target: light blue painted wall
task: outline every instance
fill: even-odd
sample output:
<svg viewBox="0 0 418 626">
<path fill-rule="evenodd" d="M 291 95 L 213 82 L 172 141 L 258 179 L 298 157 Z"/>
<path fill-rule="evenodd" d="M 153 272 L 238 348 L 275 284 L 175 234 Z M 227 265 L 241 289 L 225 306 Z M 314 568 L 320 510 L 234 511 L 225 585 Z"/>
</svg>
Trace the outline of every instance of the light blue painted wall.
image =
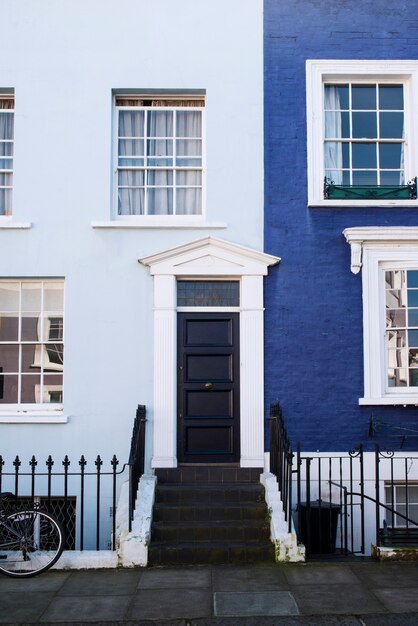
<svg viewBox="0 0 418 626">
<path fill-rule="evenodd" d="M 182 0 L 174 3 L 169 0 L 73 0 L 3 0 L 0 6 L 0 88 L 14 88 L 16 105 L 13 220 L 33 223 L 31 230 L 0 230 L 0 276 L 5 277 L 64 277 L 66 286 L 64 412 L 70 417 L 67 425 L 26 425 L 0 424 L 0 453 L 8 459 L 17 454 L 26 462 L 33 453 L 41 459 L 50 453 L 59 461 L 66 454 L 77 460 L 82 453 L 91 459 L 99 453 L 107 460 L 115 453 L 122 462 L 127 460 L 136 404 L 145 403 L 152 427 L 153 348 L 152 343 L 152 281 L 147 268 L 139 265 L 138 258 L 209 235 L 263 250 L 263 79 L 262 0 Z M 207 220 L 226 223 L 224 230 L 196 229 L 99 230 L 91 228 L 91 222 L 111 219 L 112 88 L 143 89 L 205 89 L 207 96 L 206 119 L 207 149 Z"/>
</svg>

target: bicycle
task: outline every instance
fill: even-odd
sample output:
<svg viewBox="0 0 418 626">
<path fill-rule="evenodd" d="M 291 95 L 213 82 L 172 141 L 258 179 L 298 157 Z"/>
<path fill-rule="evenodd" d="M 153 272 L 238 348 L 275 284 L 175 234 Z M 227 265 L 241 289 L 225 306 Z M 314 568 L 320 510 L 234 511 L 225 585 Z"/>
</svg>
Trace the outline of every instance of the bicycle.
<svg viewBox="0 0 418 626">
<path fill-rule="evenodd" d="M 28 506 L 10 513 L 6 511 L 4 505 L 5 501 L 16 497 L 11 492 L 0 493 L 0 572 L 7 576 L 24 578 L 34 576 L 46 571 L 60 558 L 64 547 L 63 533 L 59 524 L 55 518 L 48 513 L 37 508 Z"/>
</svg>

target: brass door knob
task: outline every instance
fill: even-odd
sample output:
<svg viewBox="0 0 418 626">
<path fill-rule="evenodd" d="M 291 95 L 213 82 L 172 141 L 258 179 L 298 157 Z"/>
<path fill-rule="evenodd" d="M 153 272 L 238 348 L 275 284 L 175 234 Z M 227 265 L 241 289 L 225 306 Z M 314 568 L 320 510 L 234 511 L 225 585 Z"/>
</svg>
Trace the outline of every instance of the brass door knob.
<svg viewBox="0 0 418 626">
<path fill-rule="evenodd" d="M 207 382 L 209 383 L 205 383 L 204 386 L 205 389 L 209 390 L 213 388 L 213 383 Z"/>
</svg>

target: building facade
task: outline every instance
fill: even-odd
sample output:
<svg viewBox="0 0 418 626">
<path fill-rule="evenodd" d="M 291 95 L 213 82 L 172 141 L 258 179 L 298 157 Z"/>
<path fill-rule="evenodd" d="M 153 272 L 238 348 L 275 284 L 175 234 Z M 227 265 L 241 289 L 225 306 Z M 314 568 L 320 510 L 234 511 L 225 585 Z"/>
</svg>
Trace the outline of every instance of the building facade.
<svg viewBox="0 0 418 626">
<path fill-rule="evenodd" d="M 1 40 L 0 85 L 0 426 L 1 454 L 8 468 L 17 454 L 24 465 L 33 455 L 43 464 L 49 454 L 60 461 L 67 454 L 75 466 L 79 457 L 128 460 L 133 420 L 138 403 L 147 407 L 146 469 L 177 466 L 178 462 L 233 462 L 245 467 L 263 467 L 263 280 L 270 266 L 279 260 L 263 253 L 263 10 L 261 1 L 203 2 L 133 1 L 46 2 L 33 0 L 18 3 L 6 0 L 1 6 L 1 22 L 8 25 Z M 206 419 L 210 413 L 218 415 L 216 430 Z"/>
<path fill-rule="evenodd" d="M 418 31 L 406 4 L 391 6 L 378 2 L 364 3 L 296 1 L 290 5 L 265 0 L 265 250 L 282 258 L 280 266 L 272 271 L 266 282 L 266 404 L 280 402 L 292 443 L 299 441 L 305 453 L 329 455 L 343 454 L 361 444 L 370 452 L 376 444 L 387 449 L 413 455 L 418 445 L 418 396 L 415 303 L 418 260 L 416 175 L 418 164 L 417 111 Z M 411 465 L 409 495 L 411 504 L 416 502 L 416 461 Z"/>
</svg>

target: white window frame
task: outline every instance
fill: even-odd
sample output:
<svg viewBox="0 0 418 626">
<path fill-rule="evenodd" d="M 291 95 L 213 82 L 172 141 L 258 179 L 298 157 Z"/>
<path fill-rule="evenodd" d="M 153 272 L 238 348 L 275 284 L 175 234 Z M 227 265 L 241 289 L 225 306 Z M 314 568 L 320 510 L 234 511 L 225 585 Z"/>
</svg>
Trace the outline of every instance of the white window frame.
<svg viewBox="0 0 418 626">
<path fill-rule="evenodd" d="M 11 176 L 11 185 L 1 185 L 0 189 L 9 189 L 12 197 L 11 204 L 10 212 L 6 214 L 0 216 L 1 221 L 10 221 L 12 216 L 13 208 L 13 189 L 14 167 L 13 165 L 14 161 L 14 149 L 12 155 L 10 158 L 12 165 L 11 169 L 0 168 L 0 174 L 7 174 Z M 13 100 L 13 109 L 0 109 L 1 113 L 6 113 L 13 116 L 13 120 L 15 120 L 15 99 L 14 92 L 8 93 L 2 93 L 0 90 L 0 100 Z M 12 139 L 8 140 L 2 140 L 2 143 L 10 143 L 14 148 L 14 130 Z"/>
<path fill-rule="evenodd" d="M 206 110 L 206 104 L 195 108 L 202 113 L 202 168 L 201 213 L 192 215 L 118 215 L 118 208 L 118 112 L 119 108 L 116 104 L 116 98 L 167 99 L 177 99 L 182 100 L 187 99 L 206 100 L 205 94 L 194 95 L 185 93 L 145 94 L 135 93 L 114 93 L 113 98 L 113 193 L 113 221 L 123 227 L 129 226 L 154 227 L 183 227 L 206 225 L 206 122 L 205 118 Z M 172 106 L 156 108 L 146 106 L 131 108 L 143 110 L 186 110 L 186 108 Z M 110 224 L 93 223 L 93 227 L 108 226 Z M 194 111 L 193 107 L 187 108 Z"/>
<path fill-rule="evenodd" d="M 351 271 L 356 274 L 362 269 L 363 310 L 364 396 L 358 400 L 360 405 L 418 405 L 418 387 L 401 388 L 387 387 L 387 359 L 385 343 L 385 304 L 384 271 L 388 269 L 418 269 L 418 227 L 355 227 L 345 229 L 343 233 L 347 241 L 351 246 Z"/>
<path fill-rule="evenodd" d="M 37 415 L 41 413 L 52 415 L 62 415 L 63 411 L 63 403 L 48 403 L 43 400 L 48 397 L 48 391 L 53 391 L 64 390 L 64 378 L 62 385 L 52 385 L 44 382 L 42 373 L 41 384 L 35 386 L 35 399 L 40 402 L 30 403 L 5 403 L 0 405 L 0 422 L 14 421 L 15 416 L 19 417 L 23 414 L 28 415 Z M 64 325 L 65 297 L 65 281 L 61 278 L 39 279 L 17 279 L 9 278 L 7 279 L 1 279 L 0 283 L 19 283 L 23 284 L 36 283 L 41 283 L 44 287 L 50 283 L 62 283 L 64 290 L 64 302 L 63 311 L 51 311 L 44 324 L 44 334 L 38 335 L 44 337 L 42 341 L 22 341 L 20 337 L 20 333 L 17 341 L 9 341 L 4 343 L 19 345 L 35 344 L 33 367 L 40 367 L 43 360 L 43 366 L 53 371 L 62 372 L 64 367 L 50 362 L 47 350 L 47 345 L 53 345 L 53 341 L 49 339 L 50 318 L 62 317 Z M 38 323 L 38 333 L 41 329 L 44 315 L 42 310 Z M 19 379 L 22 373 L 20 362 L 19 364 Z M 64 336 L 62 341 L 56 341 L 64 344 Z M 21 310 L 19 310 L 19 320 L 21 316 Z M 68 421 L 66 419 L 58 421 Z M 19 380 L 19 389 L 21 384 Z M 47 335 L 48 339 L 44 339 Z M 12 418 L 10 421 L 8 417 Z"/>
<path fill-rule="evenodd" d="M 418 199 L 414 200 L 379 199 L 375 200 L 346 200 L 324 199 L 323 193 L 324 179 L 324 91 L 323 86 L 325 82 L 350 82 L 354 81 L 367 82 L 367 80 L 391 83 L 395 82 L 404 84 L 405 136 L 405 183 L 418 175 L 417 143 L 418 131 L 418 61 L 360 60 L 306 60 L 307 118 L 308 194 L 308 206 L 317 207 L 328 207 L 404 206 L 418 206 Z"/>
<path fill-rule="evenodd" d="M 409 490 L 410 487 L 417 487 L 418 483 L 414 481 L 407 482 L 393 482 L 393 488 L 394 502 L 390 503 L 390 497 L 388 492 L 392 489 L 392 483 L 386 482 L 384 486 L 385 490 L 385 501 L 388 506 L 392 506 L 395 511 L 399 511 L 399 507 L 406 506 L 406 502 L 399 501 L 399 498 L 397 494 L 398 489 L 403 488 Z M 394 525 L 392 527 L 392 515 L 390 511 L 386 511 L 386 518 L 387 526 L 391 528 L 406 528 L 406 520 L 395 514 L 393 516 Z M 411 501 L 409 496 L 408 499 L 408 507 L 412 505 L 418 505 L 418 501 Z M 409 510 L 404 514 L 411 519 L 413 519 L 412 517 L 408 516 Z M 409 528 L 418 528 L 410 523 Z"/>
</svg>

